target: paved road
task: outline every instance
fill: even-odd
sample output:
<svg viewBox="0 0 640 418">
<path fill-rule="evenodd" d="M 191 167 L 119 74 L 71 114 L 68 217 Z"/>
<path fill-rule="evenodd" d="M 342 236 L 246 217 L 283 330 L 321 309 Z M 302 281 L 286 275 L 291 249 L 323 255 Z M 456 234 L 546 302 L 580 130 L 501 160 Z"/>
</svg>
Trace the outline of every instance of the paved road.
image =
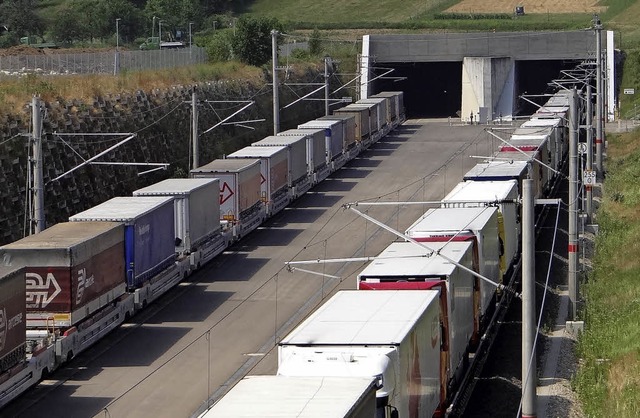
<svg viewBox="0 0 640 418">
<path fill-rule="evenodd" d="M 110 335 L 97 346 L 83 353 L 54 375 L 57 380 L 47 380 L 2 411 L 7 416 L 86 417 L 94 416 L 121 417 L 187 417 L 205 405 L 209 394 L 219 397 L 239 378 L 246 374 L 273 373 L 276 369 L 274 341 L 281 338 L 337 288 L 355 288 L 355 274 L 362 269 L 363 263 L 308 267 L 341 277 L 333 279 L 283 270 L 284 261 L 323 258 L 376 255 L 395 238 L 391 234 L 367 223 L 352 212 L 341 209 L 343 203 L 370 199 L 384 201 L 418 201 L 439 199 L 459 182 L 463 174 L 475 164 L 469 155 L 488 155 L 492 141 L 481 126 L 451 126 L 445 121 L 410 120 L 254 232 L 181 285 Z M 402 231 L 427 208 L 421 205 L 405 205 L 369 207 L 370 215 Z"/>
</svg>

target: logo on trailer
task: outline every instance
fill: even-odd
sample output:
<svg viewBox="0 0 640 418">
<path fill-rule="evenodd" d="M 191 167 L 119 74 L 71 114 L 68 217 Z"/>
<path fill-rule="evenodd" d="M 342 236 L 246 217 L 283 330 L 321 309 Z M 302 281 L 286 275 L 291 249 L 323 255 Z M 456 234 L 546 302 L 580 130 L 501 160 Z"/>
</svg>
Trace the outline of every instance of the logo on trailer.
<svg viewBox="0 0 640 418">
<path fill-rule="evenodd" d="M 1 352 L 4 348 L 6 343 L 7 333 L 7 316 L 6 309 L 4 306 L 0 312 L 0 350 Z"/>
<path fill-rule="evenodd" d="M 76 303 L 79 304 L 81 303 L 82 299 L 85 289 L 87 289 L 94 284 L 95 280 L 93 275 L 87 278 L 86 272 L 86 268 L 81 268 L 83 269 L 78 270 L 78 282 L 76 298 Z"/>
<path fill-rule="evenodd" d="M 0 351 L 2 351 L 5 347 L 7 339 L 7 335 L 10 330 L 24 321 L 22 312 L 20 312 L 12 318 L 8 318 L 7 314 L 6 307 L 3 306 L 0 310 Z"/>
<path fill-rule="evenodd" d="M 224 183 L 220 191 L 220 205 L 222 205 L 234 195 L 234 193 L 226 181 Z"/>
<path fill-rule="evenodd" d="M 438 339 L 440 335 L 440 322 L 438 317 L 434 317 L 431 324 L 431 345 L 434 349 L 438 341 Z"/>
<path fill-rule="evenodd" d="M 26 273 L 26 288 L 27 292 L 26 303 L 26 307 L 29 308 L 42 309 L 49 305 L 62 290 L 60 286 L 52 273 L 47 273 L 46 278 L 46 282 L 39 274 L 33 273 Z"/>
</svg>

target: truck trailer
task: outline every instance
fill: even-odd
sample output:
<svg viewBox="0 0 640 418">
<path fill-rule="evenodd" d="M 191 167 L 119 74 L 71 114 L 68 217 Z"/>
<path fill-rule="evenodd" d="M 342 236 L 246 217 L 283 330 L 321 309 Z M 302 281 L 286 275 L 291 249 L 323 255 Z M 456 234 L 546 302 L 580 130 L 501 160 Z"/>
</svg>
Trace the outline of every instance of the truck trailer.
<svg viewBox="0 0 640 418">
<path fill-rule="evenodd" d="M 219 254 L 227 247 L 227 236 L 221 231 L 220 208 L 216 203 L 219 199 L 219 180 L 215 178 L 190 179 L 179 178 L 177 179 L 167 179 L 160 182 L 133 192 L 133 196 L 155 196 L 174 197 L 174 211 L 175 249 L 178 258 L 188 257 L 191 270 L 196 270 Z"/>
<path fill-rule="evenodd" d="M 239 239 L 258 227 L 266 217 L 265 205 L 261 195 L 261 186 L 260 159 L 216 159 L 203 166 L 191 170 L 190 177 L 195 178 L 219 178 L 220 192 L 219 199 L 221 220 L 231 225 L 232 235 L 234 241 Z"/>
<path fill-rule="evenodd" d="M 477 300 L 473 275 L 449 261 L 450 259 L 467 268 L 473 267 L 473 245 L 469 242 L 434 242 L 424 243 L 431 249 L 428 250 L 410 242 L 394 242 L 384 250 L 357 276 L 357 288 L 361 290 L 373 290 L 377 291 L 396 290 L 415 291 L 438 290 L 440 300 L 442 340 L 441 349 L 441 382 L 439 411 L 444 408 L 450 395 L 458 386 L 467 364 L 470 345 L 477 334 L 478 321 L 477 310 Z"/>
<path fill-rule="evenodd" d="M 266 215 L 270 217 L 274 215 L 284 208 L 289 202 L 291 197 L 289 187 L 289 163 L 288 150 L 286 146 L 270 146 L 268 147 L 248 146 L 226 156 L 229 159 L 260 159 L 261 183 L 261 196 L 266 205 Z"/>
<path fill-rule="evenodd" d="M 124 225 L 122 238 L 124 242 L 124 271 L 128 291 L 134 295 L 136 307 L 141 308 L 156 299 L 181 280 L 189 268 L 189 260 L 177 260 L 175 249 L 174 208 L 173 197 L 159 196 L 132 197 L 115 197 L 99 205 L 70 217 L 70 222 L 118 222 Z"/>
<path fill-rule="evenodd" d="M 371 292 L 353 291 L 339 291 L 329 300 L 281 341 L 278 347 L 278 375 L 285 376 L 328 377 L 362 377 L 376 379 L 377 417 L 412 417 L 431 418 L 440 404 L 440 364 L 441 322 L 438 290 L 417 291 L 392 290 Z"/>
<path fill-rule="evenodd" d="M 298 377 L 276 376 L 248 376 L 243 379 L 210 409 L 198 418 L 260 418 L 269 417 L 292 418 L 376 418 L 376 386 L 373 378 L 348 377 Z"/>
<path fill-rule="evenodd" d="M 512 269 L 519 254 L 521 230 L 518 188 L 516 180 L 492 181 L 475 181 L 471 180 L 460 183 L 446 196 L 442 200 L 441 207 L 484 207 L 490 205 L 498 207 L 498 229 L 501 242 L 500 263 L 501 277 L 503 277 Z"/>
<path fill-rule="evenodd" d="M 430 209 L 404 232 L 408 237 L 421 242 L 437 242 L 466 241 L 473 243 L 476 263 L 474 270 L 486 278 L 498 283 L 501 279 L 499 264 L 501 251 L 500 242 L 505 240 L 499 236 L 498 215 L 496 207 L 458 207 L 456 208 L 438 208 Z M 496 289 L 496 285 L 476 277 L 473 278 L 477 284 L 473 287 L 479 289 L 479 318 L 481 319 L 492 311 Z"/>
</svg>

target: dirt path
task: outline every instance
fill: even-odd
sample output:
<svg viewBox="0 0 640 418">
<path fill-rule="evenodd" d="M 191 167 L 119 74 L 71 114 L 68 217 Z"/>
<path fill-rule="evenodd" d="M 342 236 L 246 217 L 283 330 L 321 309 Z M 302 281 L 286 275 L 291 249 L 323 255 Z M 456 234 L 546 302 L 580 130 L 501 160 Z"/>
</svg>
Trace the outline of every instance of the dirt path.
<svg viewBox="0 0 640 418">
<path fill-rule="evenodd" d="M 602 13 L 607 7 L 597 6 L 598 0 L 592 0 L 509 0 L 463 0 L 446 10 L 446 12 L 466 13 L 470 12 L 479 13 L 513 13 L 516 6 L 524 6 L 525 13 Z"/>
</svg>

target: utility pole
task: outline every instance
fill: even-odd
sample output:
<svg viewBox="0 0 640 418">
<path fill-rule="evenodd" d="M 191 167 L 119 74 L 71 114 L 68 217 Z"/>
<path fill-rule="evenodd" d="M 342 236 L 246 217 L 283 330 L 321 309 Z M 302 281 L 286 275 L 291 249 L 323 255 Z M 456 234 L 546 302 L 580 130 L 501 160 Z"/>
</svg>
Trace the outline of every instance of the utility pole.
<svg viewBox="0 0 640 418">
<path fill-rule="evenodd" d="M 191 105 L 192 121 L 192 143 L 193 151 L 192 149 L 193 156 L 192 165 L 192 169 L 197 169 L 199 166 L 199 147 L 198 124 L 198 119 L 197 100 L 196 87 L 194 87 L 192 91 Z"/>
<path fill-rule="evenodd" d="M 586 156 L 586 170 L 590 172 L 593 170 L 593 117 L 592 94 L 591 80 L 588 80 L 586 90 L 586 116 L 587 134 L 586 141 L 587 139 Z M 586 200 L 586 209 L 587 218 L 591 223 L 592 217 L 592 184 L 589 182 L 585 182 Z"/>
<path fill-rule="evenodd" d="M 569 261 L 568 266 L 568 280 L 569 296 L 571 304 L 571 309 L 570 316 L 573 321 L 576 317 L 577 289 L 578 234 L 577 236 L 578 188 L 578 174 L 577 151 L 578 144 L 577 131 L 578 122 L 577 117 L 576 89 L 574 87 L 571 94 L 570 107 L 569 154 L 569 194 L 568 198 L 569 214 L 569 224 L 568 257 Z"/>
<path fill-rule="evenodd" d="M 325 93 L 325 116 L 329 116 L 329 82 L 329 62 L 330 58 L 329 56 L 325 56 L 324 61 L 324 65 Z"/>
<path fill-rule="evenodd" d="M 536 309 L 535 296 L 535 239 L 534 220 L 535 216 L 534 203 L 534 187 L 532 179 L 524 179 L 523 184 L 522 221 L 522 418 L 536 418 L 536 389 L 537 385 L 536 370 L 536 354 L 535 350 L 536 322 L 535 313 Z"/>
<path fill-rule="evenodd" d="M 119 22 L 122 18 L 116 18 L 116 48 L 114 64 L 114 75 L 118 75 L 119 71 L 120 64 L 119 45 Z"/>
<path fill-rule="evenodd" d="M 32 195 L 33 207 L 32 227 L 30 227 L 30 232 L 39 233 L 45 229 L 44 202 L 43 160 L 42 155 L 42 116 L 40 99 L 36 96 L 32 96 L 32 101 L 33 147 L 33 186 L 31 191 Z"/>
<path fill-rule="evenodd" d="M 191 62 L 192 64 L 192 30 L 193 22 L 190 22 L 189 25 L 189 54 Z"/>
<path fill-rule="evenodd" d="M 279 32 L 275 30 L 271 30 L 272 40 L 272 72 L 273 94 L 273 134 L 276 135 L 280 130 L 279 103 L 279 84 L 277 72 L 278 58 L 278 47 L 277 43 Z"/>
<path fill-rule="evenodd" d="M 602 25 L 599 16 L 595 14 L 594 19 L 594 27 L 596 35 L 596 119 L 596 137 L 595 141 L 596 145 L 596 167 L 598 175 L 602 177 L 603 171 L 602 159 L 603 133 L 603 99 L 604 101 L 603 92 L 602 67 L 602 41 L 601 37 Z"/>
</svg>

